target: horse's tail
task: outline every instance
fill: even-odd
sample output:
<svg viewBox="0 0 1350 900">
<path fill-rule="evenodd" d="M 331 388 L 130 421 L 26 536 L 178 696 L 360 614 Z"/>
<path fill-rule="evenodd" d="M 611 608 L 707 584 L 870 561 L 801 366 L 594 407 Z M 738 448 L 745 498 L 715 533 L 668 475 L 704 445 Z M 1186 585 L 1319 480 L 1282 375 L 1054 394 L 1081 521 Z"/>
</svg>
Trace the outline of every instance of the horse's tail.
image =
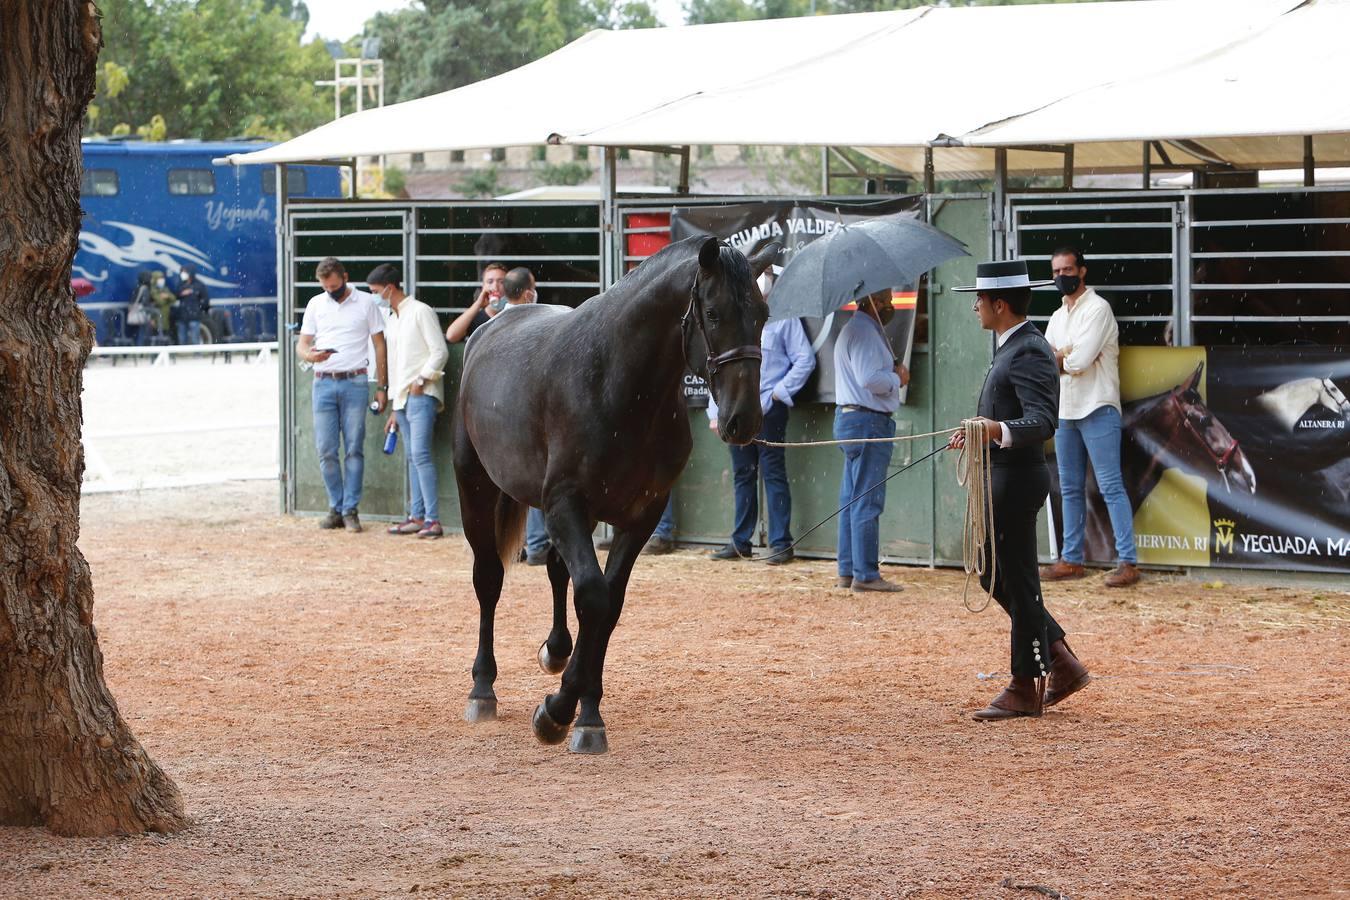
<svg viewBox="0 0 1350 900">
<path fill-rule="evenodd" d="M 495 542 L 504 570 L 509 570 L 516 561 L 525 542 L 526 522 L 528 510 L 527 506 L 515 500 L 504 492 L 499 495 L 495 512 Z"/>
</svg>

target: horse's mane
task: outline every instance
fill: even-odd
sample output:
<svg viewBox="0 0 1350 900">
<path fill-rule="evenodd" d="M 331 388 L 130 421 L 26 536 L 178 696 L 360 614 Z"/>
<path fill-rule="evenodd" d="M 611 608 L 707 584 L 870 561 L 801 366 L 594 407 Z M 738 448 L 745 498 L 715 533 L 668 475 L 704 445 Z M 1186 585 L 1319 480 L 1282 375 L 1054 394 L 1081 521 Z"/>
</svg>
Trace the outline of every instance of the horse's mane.
<svg viewBox="0 0 1350 900">
<path fill-rule="evenodd" d="M 669 244 L 628 272 L 606 293 L 624 294 L 642 291 L 661 279 L 669 277 L 672 271 L 691 259 L 696 259 L 706 236 L 693 236 Z M 733 287 L 733 295 L 738 297 L 747 295 L 754 279 L 747 256 L 724 242 L 720 247 L 719 256 L 723 273 Z"/>
</svg>

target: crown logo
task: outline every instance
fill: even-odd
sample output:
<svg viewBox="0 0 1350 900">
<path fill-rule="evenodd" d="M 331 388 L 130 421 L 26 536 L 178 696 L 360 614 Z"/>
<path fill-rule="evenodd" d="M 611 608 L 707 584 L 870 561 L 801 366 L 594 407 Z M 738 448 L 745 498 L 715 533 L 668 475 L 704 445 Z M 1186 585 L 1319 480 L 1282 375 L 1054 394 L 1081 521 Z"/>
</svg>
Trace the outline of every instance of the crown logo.
<svg viewBox="0 0 1350 900">
<path fill-rule="evenodd" d="M 1215 534 L 1214 547 L 1215 552 L 1224 552 L 1232 555 L 1234 549 L 1234 534 L 1235 522 L 1230 519 L 1214 519 Z"/>
<path fill-rule="evenodd" d="M 1233 520 L 1225 519 L 1217 519 L 1213 521 L 1215 527 L 1221 529 L 1226 528 L 1231 529 L 1235 527 L 1235 523 Z"/>
</svg>

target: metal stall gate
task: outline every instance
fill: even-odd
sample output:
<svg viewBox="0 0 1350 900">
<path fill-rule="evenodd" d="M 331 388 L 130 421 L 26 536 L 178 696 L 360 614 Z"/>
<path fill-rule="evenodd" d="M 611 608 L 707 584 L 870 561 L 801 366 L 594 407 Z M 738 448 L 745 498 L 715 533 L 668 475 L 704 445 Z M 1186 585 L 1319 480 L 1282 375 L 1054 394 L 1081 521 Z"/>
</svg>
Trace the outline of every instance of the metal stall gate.
<svg viewBox="0 0 1350 900">
<path fill-rule="evenodd" d="M 598 203 L 518 203 L 494 201 L 428 202 L 345 201 L 338 203 L 294 204 L 287 208 L 285 243 L 288 253 L 282 299 L 289 339 L 282 341 L 282 489 L 286 512 L 321 513 L 328 506 L 315 455 L 310 407 L 312 376 L 298 366 L 293 346 L 307 301 L 321 290 L 313 274 L 316 263 L 327 255 L 337 256 L 347 266 L 352 284 L 363 286 L 366 274 L 382 261 L 401 264 L 407 291 L 435 309 L 443 327 L 472 303 L 480 286 L 482 267 L 491 262 L 530 267 L 536 277 L 540 301 L 575 306 L 600 291 L 600 217 Z M 407 480 L 402 450 L 390 457 L 381 453 L 383 417 L 370 417 L 366 427 L 363 513 L 373 517 L 398 516 L 404 512 Z M 453 526 L 460 519 L 450 451 L 451 419 L 448 406 L 438 419 L 434 441 L 442 519 Z M 447 404 L 454 398 L 462 362 L 462 345 L 452 345 L 446 376 Z"/>
</svg>

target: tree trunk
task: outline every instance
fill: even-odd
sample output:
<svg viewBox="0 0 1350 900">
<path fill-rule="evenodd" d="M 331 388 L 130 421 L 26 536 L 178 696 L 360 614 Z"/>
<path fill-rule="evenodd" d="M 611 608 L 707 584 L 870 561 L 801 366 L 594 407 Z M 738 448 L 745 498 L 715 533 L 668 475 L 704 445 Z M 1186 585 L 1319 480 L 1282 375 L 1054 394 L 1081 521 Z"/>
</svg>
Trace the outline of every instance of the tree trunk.
<svg viewBox="0 0 1350 900">
<path fill-rule="evenodd" d="M 83 457 L 80 440 L 82 372 L 92 341 L 91 325 L 75 303 L 69 280 L 80 227 L 81 125 L 94 88 L 101 29 L 94 4 L 85 0 L 0 0 L 0 825 L 45 825 L 61 835 L 94 835 L 174 830 L 186 823 L 177 787 L 150 759 L 123 720 L 105 684 L 92 615 L 93 594 L 89 568 L 77 547 Z"/>
</svg>

